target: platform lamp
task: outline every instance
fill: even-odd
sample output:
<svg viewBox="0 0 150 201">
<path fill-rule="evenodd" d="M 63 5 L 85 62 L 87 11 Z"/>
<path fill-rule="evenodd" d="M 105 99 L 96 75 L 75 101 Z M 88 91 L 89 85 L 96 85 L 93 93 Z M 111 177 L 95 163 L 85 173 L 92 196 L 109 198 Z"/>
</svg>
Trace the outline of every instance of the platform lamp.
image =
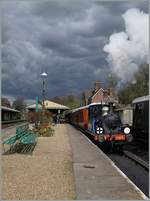
<svg viewBox="0 0 150 201">
<path fill-rule="evenodd" d="M 46 92 L 45 86 L 47 75 L 46 71 L 45 73 L 44 71 L 41 75 L 42 79 L 42 121 L 44 121 L 44 114 L 45 108 L 44 104 Z"/>
</svg>

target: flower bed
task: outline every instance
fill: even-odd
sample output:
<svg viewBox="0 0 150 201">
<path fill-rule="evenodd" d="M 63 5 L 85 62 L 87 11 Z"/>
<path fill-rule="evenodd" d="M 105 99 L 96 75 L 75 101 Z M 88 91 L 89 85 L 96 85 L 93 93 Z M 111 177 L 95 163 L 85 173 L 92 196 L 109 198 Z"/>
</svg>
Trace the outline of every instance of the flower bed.
<svg viewBox="0 0 150 201">
<path fill-rule="evenodd" d="M 42 123 L 44 124 L 40 124 L 38 127 L 38 128 L 33 129 L 34 132 L 38 134 L 38 136 L 49 137 L 53 136 L 54 134 L 54 130 L 51 125 L 47 123 Z"/>
</svg>

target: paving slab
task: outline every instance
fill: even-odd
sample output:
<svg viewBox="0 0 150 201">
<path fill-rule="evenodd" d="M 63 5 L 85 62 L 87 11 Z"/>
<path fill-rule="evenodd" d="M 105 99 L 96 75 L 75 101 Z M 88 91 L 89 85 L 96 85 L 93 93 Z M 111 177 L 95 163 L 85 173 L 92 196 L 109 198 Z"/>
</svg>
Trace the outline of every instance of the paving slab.
<svg viewBox="0 0 150 201">
<path fill-rule="evenodd" d="M 72 149 L 73 154 L 74 170 L 76 190 L 77 199 L 82 200 L 112 200 L 142 200 L 146 198 L 142 192 L 126 177 L 122 174 L 108 158 L 105 154 L 94 145 L 85 137 L 83 133 L 77 130 L 70 125 L 66 125 L 70 137 L 70 141 Z"/>
</svg>

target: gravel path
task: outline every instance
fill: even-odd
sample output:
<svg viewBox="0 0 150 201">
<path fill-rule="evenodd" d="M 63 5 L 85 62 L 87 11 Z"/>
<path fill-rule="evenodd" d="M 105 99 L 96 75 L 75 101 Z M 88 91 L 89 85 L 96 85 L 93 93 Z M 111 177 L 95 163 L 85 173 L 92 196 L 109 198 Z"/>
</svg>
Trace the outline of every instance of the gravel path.
<svg viewBox="0 0 150 201">
<path fill-rule="evenodd" d="M 32 155 L 22 155 L 18 154 L 8 155 L 3 155 L 2 158 L 3 184 L 2 195 L 2 199 L 13 200 L 21 199 L 28 200 L 34 200 L 36 199 L 41 200 L 60 199 L 58 200 L 69 199 L 76 199 L 75 193 L 72 155 L 71 148 L 69 142 L 68 132 L 65 125 L 62 124 L 55 127 L 55 133 L 53 137 L 42 137 L 38 138 L 38 142 L 34 151 Z"/>
</svg>

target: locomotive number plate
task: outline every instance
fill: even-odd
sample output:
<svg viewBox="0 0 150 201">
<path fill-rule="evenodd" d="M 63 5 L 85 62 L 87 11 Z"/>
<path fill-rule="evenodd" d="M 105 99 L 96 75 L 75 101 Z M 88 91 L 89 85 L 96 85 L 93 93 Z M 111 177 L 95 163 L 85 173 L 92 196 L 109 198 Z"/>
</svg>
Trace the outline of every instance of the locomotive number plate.
<svg viewBox="0 0 150 201">
<path fill-rule="evenodd" d="M 121 134 L 117 134 L 119 135 L 115 135 L 115 140 L 124 141 L 126 140 L 125 136 Z"/>
</svg>

